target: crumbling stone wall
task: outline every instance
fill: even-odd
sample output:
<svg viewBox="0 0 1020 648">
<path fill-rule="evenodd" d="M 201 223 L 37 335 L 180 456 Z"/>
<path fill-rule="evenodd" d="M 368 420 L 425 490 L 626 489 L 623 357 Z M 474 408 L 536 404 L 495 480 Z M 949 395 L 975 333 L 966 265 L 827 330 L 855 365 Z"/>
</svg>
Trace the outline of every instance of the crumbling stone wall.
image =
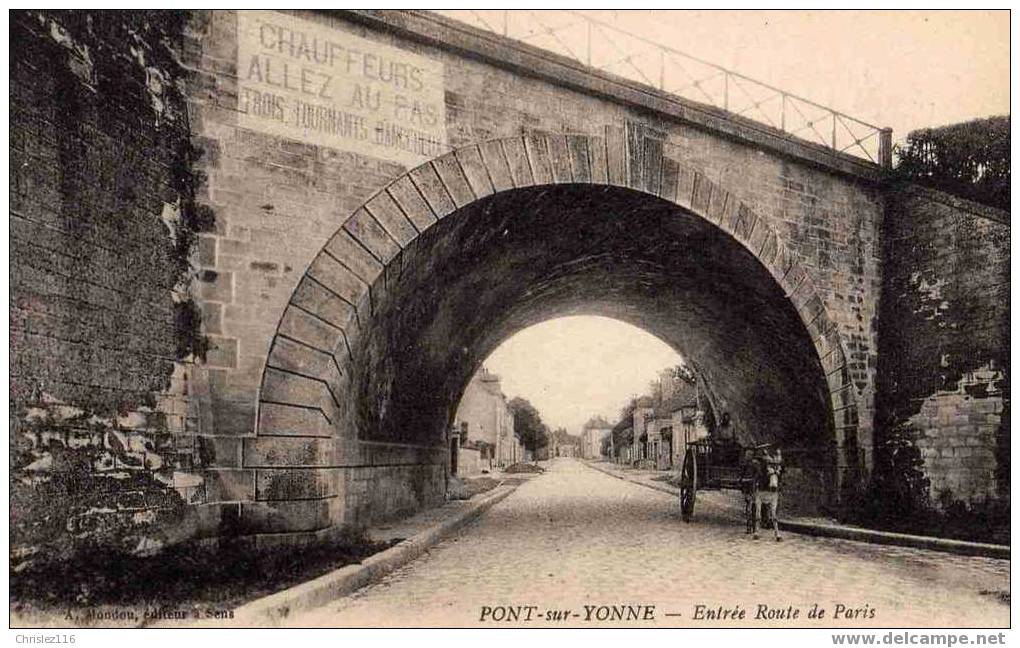
<svg viewBox="0 0 1020 648">
<path fill-rule="evenodd" d="M 14 11 L 10 17 L 10 101 L 11 399 L 10 406 L 12 555 L 15 563 L 65 557 L 93 545 L 144 553 L 194 534 L 197 512 L 185 506 L 204 496 L 194 439 L 188 436 L 188 373 L 206 349 L 199 311 L 189 292 L 195 233 L 212 227 L 212 212 L 195 206 L 193 163 L 200 153 L 192 148 L 178 50 L 187 15 L 177 12 Z"/>
<path fill-rule="evenodd" d="M 970 503 L 1009 496 L 1009 260 L 1009 214 L 937 191 L 910 186 L 894 189 L 889 195 L 884 248 L 884 277 L 879 328 L 880 444 L 892 435 L 903 435 L 918 449 L 933 503 L 960 500 Z"/>
</svg>

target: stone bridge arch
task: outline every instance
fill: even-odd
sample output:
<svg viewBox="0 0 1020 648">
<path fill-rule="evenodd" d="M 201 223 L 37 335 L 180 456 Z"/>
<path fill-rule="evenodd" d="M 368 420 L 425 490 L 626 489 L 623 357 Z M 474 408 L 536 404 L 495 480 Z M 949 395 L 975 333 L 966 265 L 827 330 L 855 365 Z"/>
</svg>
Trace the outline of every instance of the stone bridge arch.
<svg viewBox="0 0 1020 648">
<path fill-rule="evenodd" d="M 266 361 L 260 389 L 256 436 L 244 440 L 243 467 L 256 470 L 257 531 L 312 531 L 380 518 L 443 500 L 446 450 L 435 428 L 445 406 L 448 420 L 476 364 L 511 332 L 561 313 L 600 313 L 640 325 L 676 345 L 686 357 L 719 356 L 719 340 L 685 341 L 672 311 L 656 295 L 684 282 L 680 265 L 673 275 L 662 274 L 653 256 L 633 256 L 635 269 L 623 272 L 611 249 L 570 257 L 536 289 L 522 288 L 497 321 L 460 323 L 446 311 L 433 309 L 438 283 L 457 280 L 459 292 L 483 305 L 494 278 L 528 270 L 529 264 L 496 256 L 487 261 L 496 268 L 487 274 L 471 276 L 469 258 L 452 262 L 483 238 L 490 243 L 512 216 L 545 211 L 547 253 L 559 253 L 550 238 L 569 244 L 548 214 L 593 212 L 617 229 L 595 232 L 600 237 L 624 236 L 629 218 L 648 231 L 634 241 L 635 254 L 665 238 L 653 226 L 679 227 L 689 240 L 702 242 L 713 255 L 692 244 L 683 254 L 703 264 L 722 264 L 734 275 L 754 275 L 754 299 L 769 306 L 762 325 L 745 313 L 728 331 L 753 347 L 755 327 L 778 323 L 791 347 L 771 349 L 778 361 L 794 346 L 799 359 L 786 365 L 774 385 L 746 370 L 760 365 L 767 349 L 755 347 L 743 367 L 745 379 L 758 381 L 744 405 L 761 408 L 759 421 L 768 419 L 768 400 L 791 386 L 819 393 L 802 401 L 824 412 L 824 436 L 814 440 L 831 463 L 830 500 L 838 493 L 849 463 L 858 457 L 856 399 L 840 332 L 806 270 L 767 221 L 733 191 L 663 153 L 661 144 L 633 138 L 627 129 L 610 125 L 603 136 L 535 134 L 469 145 L 424 163 L 384 187 L 344 221 L 307 268 L 282 315 Z M 586 273 L 588 286 L 644 286 L 644 301 L 629 303 L 611 290 L 590 299 L 559 278 Z M 785 375 L 807 365 L 805 348 L 811 350 L 814 375 L 803 378 Z M 484 233 L 465 225 L 472 220 L 494 222 Z M 433 322 L 409 338 L 415 319 Z M 626 218 L 606 216 L 622 204 L 630 211 Z M 654 321 L 642 321 L 641 310 L 655 310 Z M 725 287 L 738 298 L 739 277 Z M 726 363 L 714 362 L 716 373 L 726 375 Z M 451 343 L 464 339 L 473 342 L 460 348 Z M 518 236 L 507 225 L 503 238 Z M 680 248 L 660 251 L 669 257 Z"/>
</svg>

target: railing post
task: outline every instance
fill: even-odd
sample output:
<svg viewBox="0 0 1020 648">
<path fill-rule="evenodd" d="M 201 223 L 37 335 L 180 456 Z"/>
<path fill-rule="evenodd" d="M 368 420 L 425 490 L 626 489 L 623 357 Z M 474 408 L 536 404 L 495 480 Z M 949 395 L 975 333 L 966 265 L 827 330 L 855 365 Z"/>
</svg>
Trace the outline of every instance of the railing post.
<svg viewBox="0 0 1020 648">
<path fill-rule="evenodd" d="M 664 91 L 665 85 L 664 81 L 665 77 L 665 55 L 664 50 L 660 49 L 660 66 L 659 85 L 659 89 Z"/>
<path fill-rule="evenodd" d="M 892 168 L 892 128 L 884 128 L 879 131 L 879 141 L 878 160 L 880 165 L 884 168 L 888 169 Z"/>
<path fill-rule="evenodd" d="M 724 109 L 728 111 L 729 109 L 729 73 L 724 71 Z"/>
<path fill-rule="evenodd" d="M 837 128 L 836 123 L 837 117 L 835 112 L 832 112 L 832 122 L 831 143 L 831 147 L 834 151 L 837 150 L 836 139 L 836 132 Z"/>
<path fill-rule="evenodd" d="M 786 94 L 784 91 L 781 95 L 781 130 L 786 133 Z"/>
</svg>

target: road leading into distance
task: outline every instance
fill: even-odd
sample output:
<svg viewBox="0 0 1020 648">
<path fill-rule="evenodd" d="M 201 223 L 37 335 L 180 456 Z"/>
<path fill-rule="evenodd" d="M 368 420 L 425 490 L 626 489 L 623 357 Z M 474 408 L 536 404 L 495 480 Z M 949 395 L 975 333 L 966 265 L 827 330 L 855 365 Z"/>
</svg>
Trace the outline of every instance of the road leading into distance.
<svg viewBox="0 0 1020 648">
<path fill-rule="evenodd" d="M 1009 561 L 787 534 L 778 543 L 764 535 L 757 542 L 744 534 L 743 524 L 715 493 L 699 494 L 697 518 L 691 525 L 680 522 L 675 497 L 606 475 L 570 458 L 551 461 L 547 473 L 526 483 L 458 534 L 379 582 L 321 608 L 292 617 L 287 625 L 345 627 L 479 626 L 484 627 L 735 627 L 758 626 L 803 627 L 1000 627 L 1009 625 L 1009 607 L 987 592 L 1009 592 Z M 815 604 L 826 613 L 820 620 L 808 616 Z"/>
</svg>

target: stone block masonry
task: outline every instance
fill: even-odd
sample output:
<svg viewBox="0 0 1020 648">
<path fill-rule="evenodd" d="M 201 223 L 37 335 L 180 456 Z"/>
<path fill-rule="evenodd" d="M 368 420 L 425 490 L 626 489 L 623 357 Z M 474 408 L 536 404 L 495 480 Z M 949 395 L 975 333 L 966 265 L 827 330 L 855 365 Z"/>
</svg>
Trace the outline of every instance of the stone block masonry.
<svg viewBox="0 0 1020 648">
<path fill-rule="evenodd" d="M 877 386 L 887 385 L 894 421 L 923 417 L 919 441 L 933 474 L 960 493 L 1003 489 L 986 455 L 992 438 L 998 458 L 1008 446 L 1008 368 L 1000 353 L 1004 299 L 990 303 L 1008 281 L 1008 248 L 997 225 L 896 196 L 889 214 L 878 172 L 780 136 L 753 134 L 736 117 L 715 129 L 690 105 L 669 101 L 602 74 L 576 69 L 548 54 L 418 13 L 287 12 L 317 28 L 430 60 L 441 68 L 446 153 L 411 170 L 405 156 L 386 159 L 258 129 L 240 119 L 237 14 L 230 10 L 183 13 L 19 12 L 12 14 L 11 168 L 13 541 L 20 556 L 65 556 L 91 542 L 142 552 L 192 538 L 304 536 L 396 516 L 443 500 L 449 450 L 412 400 L 437 416 L 456 407 L 454 378 L 470 359 L 447 350 L 419 365 L 398 361 L 470 333 L 476 353 L 523 320 L 516 311 L 484 331 L 438 317 L 434 329 L 412 328 L 428 309 L 474 307 L 503 294 L 498 272 L 531 272 L 565 249 L 541 235 L 541 217 L 582 204 L 616 205 L 611 216 L 701 243 L 663 256 L 682 277 L 707 277 L 690 294 L 711 295 L 687 316 L 713 335 L 702 348 L 719 398 L 749 421 L 767 421 L 807 403 L 837 449 L 851 448 L 865 470 L 870 464 Z M 513 267 L 496 240 L 482 252 L 495 259 L 484 275 L 463 263 L 461 249 L 489 234 L 471 231 L 501 205 L 535 222 L 518 234 L 535 242 Z M 619 311 L 621 317 L 645 307 L 648 323 L 680 322 L 661 295 L 678 284 L 636 266 L 627 286 L 658 286 Z M 732 381 L 738 365 L 759 378 L 766 394 L 797 380 L 799 401 L 770 404 Z M 768 344 L 746 333 L 753 329 L 800 345 L 773 364 L 763 361 Z M 888 374 L 925 385 L 908 391 L 880 380 L 879 340 L 894 350 Z M 960 278 L 947 277 L 936 260 L 946 244 L 958 251 Z M 389 338 L 382 317 L 424 333 L 414 340 Z M 704 324 L 735 312 L 716 306 L 748 299 L 729 327 Z M 534 299 L 564 295 L 564 287 L 542 276 Z M 670 237 L 655 235 L 626 254 L 641 255 Z M 593 280 L 586 287 L 626 293 L 621 287 Z M 897 307 L 899 294 L 910 294 L 916 309 Z M 666 204 L 682 217 L 658 221 Z M 402 301 L 409 294 L 429 295 L 429 303 Z M 975 261 L 987 250 L 995 250 L 991 265 Z M 908 238 L 925 244 L 897 252 Z M 932 328 L 950 316 L 957 328 Z M 434 375 L 416 369 L 450 366 Z"/>
<path fill-rule="evenodd" d="M 189 97 L 196 120 L 195 139 L 214 154 L 204 158 L 209 190 L 204 197 L 218 214 L 217 228 L 204 248 L 203 267 L 209 274 L 206 308 L 217 315 L 218 339 L 229 345 L 214 373 L 213 420 L 230 419 L 231 430 L 253 430 L 262 366 L 271 355 L 265 375 L 272 392 L 262 400 L 276 401 L 269 426 L 260 420 L 261 434 L 276 434 L 278 415 L 284 408 L 314 436 L 353 414 L 336 397 L 366 315 L 385 294 L 391 281 L 375 281 L 385 264 L 441 214 L 494 190 L 518 186 L 535 172 L 553 182 L 589 169 L 584 134 L 601 135 L 609 124 L 633 123 L 638 145 L 649 144 L 648 160 L 665 158 L 703 171 L 707 179 L 735 188 L 778 233 L 769 250 L 780 240 L 814 278 L 829 314 L 815 323 L 837 323 L 852 355 L 830 369 L 850 372 L 857 406 L 844 424 L 853 427 L 861 448 L 870 449 L 875 356 L 874 319 L 881 198 L 875 187 L 809 166 L 799 166 L 735 140 L 718 137 L 669 118 L 635 110 L 626 105 L 500 65 L 498 60 L 462 56 L 447 48 L 371 28 L 345 14 L 295 13 L 306 21 L 443 62 L 447 142 L 453 149 L 499 137 L 527 134 L 520 149 L 464 148 L 450 169 L 444 160 L 420 168 L 360 209 L 377 192 L 409 169 L 400 164 L 241 128 L 238 119 L 237 18 L 233 12 L 204 13 L 195 35 L 200 52 Z M 280 391 L 284 382 L 308 393 L 313 409 L 288 408 L 296 393 Z M 336 367 L 321 381 L 302 379 L 320 362 Z M 594 180 L 611 180 L 613 169 L 593 163 Z M 677 171 L 667 164 L 650 183 Z M 529 148 L 549 142 L 548 157 Z M 569 139 L 545 138 L 545 133 L 572 133 Z M 270 347 L 278 321 L 283 335 Z M 506 171 L 488 161 L 506 159 Z M 411 258 L 414 243 L 398 259 Z M 327 255 L 315 256 L 328 240 Z M 296 289 L 300 297 L 284 308 Z M 623 161 L 634 173 L 642 167 Z M 549 159 L 548 167 L 532 166 Z"/>
<path fill-rule="evenodd" d="M 196 386 L 193 373 L 207 346 L 191 284 L 190 262 L 198 233 L 212 227 L 212 214 L 195 203 L 194 161 L 201 153 L 192 147 L 183 71 L 173 50 L 185 28 L 182 14 L 151 12 L 112 13 L 17 11 L 11 13 L 10 151 L 12 556 L 16 562 L 66 558 L 97 544 L 144 553 L 193 535 L 205 495 L 200 471 L 202 460 L 192 433 L 199 421 L 188 396 Z M 215 349 L 210 355 L 226 360 L 229 350 Z"/>
<path fill-rule="evenodd" d="M 1010 475 L 1009 384 L 1009 214 L 933 190 L 903 186 L 890 193 L 885 238 L 885 266 L 880 324 L 879 374 L 882 384 L 880 413 L 883 430 L 902 430 L 919 449 L 934 502 L 947 498 L 972 503 L 1009 498 Z"/>
</svg>

